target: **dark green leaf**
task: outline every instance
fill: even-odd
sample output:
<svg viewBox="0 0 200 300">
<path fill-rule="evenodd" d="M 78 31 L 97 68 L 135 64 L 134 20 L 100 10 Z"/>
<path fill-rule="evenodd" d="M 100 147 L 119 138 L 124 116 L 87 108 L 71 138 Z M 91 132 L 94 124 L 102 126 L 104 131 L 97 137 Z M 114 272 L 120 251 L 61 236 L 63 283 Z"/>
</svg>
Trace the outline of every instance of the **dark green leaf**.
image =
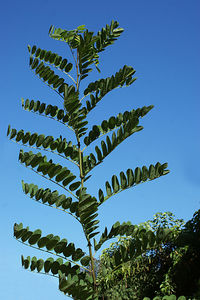
<svg viewBox="0 0 200 300">
<path fill-rule="evenodd" d="M 86 257 L 83 257 L 80 261 L 83 266 L 88 266 L 90 261 L 90 257 L 88 256 L 84 256 Z"/>
</svg>

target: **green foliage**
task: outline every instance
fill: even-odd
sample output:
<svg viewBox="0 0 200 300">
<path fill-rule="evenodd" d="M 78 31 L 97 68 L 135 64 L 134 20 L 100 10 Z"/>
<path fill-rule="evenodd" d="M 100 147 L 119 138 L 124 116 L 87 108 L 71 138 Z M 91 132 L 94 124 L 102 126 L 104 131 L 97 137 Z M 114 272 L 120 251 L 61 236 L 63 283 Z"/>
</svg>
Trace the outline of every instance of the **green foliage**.
<svg viewBox="0 0 200 300">
<path fill-rule="evenodd" d="M 188 300 L 186 299 L 191 300 L 195 300 L 195 298 L 191 299 L 190 297 L 190 299 L 185 297 L 186 296 L 175 297 L 177 296 L 173 295 L 168 296 L 166 295 L 162 297 L 157 296 L 151 299 L 152 298 L 146 297 L 142 299 L 145 300 Z"/>
<path fill-rule="evenodd" d="M 119 178 L 115 175 L 112 176 L 111 185 L 107 180 L 105 184 L 107 196 L 106 194 L 106 197 L 100 188 L 99 192 L 99 199 L 101 204 L 109 198 L 115 194 L 119 193 L 121 191 L 129 188 L 141 183 L 149 180 L 153 180 L 163 175 L 169 174 L 169 170 L 164 170 L 168 167 L 166 163 L 162 165 L 158 162 L 155 166 L 151 165 L 150 165 L 148 169 L 146 166 L 143 166 L 141 170 L 138 166 L 133 172 L 132 168 L 127 170 L 125 176 L 124 172 L 120 172 L 120 176 Z"/>
<path fill-rule="evenodd" d="M 88 86 L 84 91 L 84 96 L 90 95 L 90 101 L 88 100 L 86 101 L 86 105 L 85 110 L 87 113 L 91 111 L 102 98 L 108 93 L 114 89 L 118 87 L 122 87 L 123 85 L 128 86 L 132 84 L 136 79 L 137 78 L 132 78 L 132 77 L 136 71 L 131 67 L 125 66 L 117 72 L 114 76 L 103 79 L 98 79 L 100 80 L 90 83 Z"/>
<path fill-rule="evenodd" d="M 36 147 L 37 149 L 46 150 L 59 155 L 71 160 L 72 161 L 77 164 L 79 160 L 79 155 L 77 147 L 74 144 L 73 146 L 71 141 L 67 142 L 65 138 L 64 139 L 60 136 L 59 138 L 54 139 L 53 136 L 46 136 L 43 134 L 38 135 L 37 133 L 24 132 L 24 130 L 20 130 L 18 131 L 15 129 L 11 129 L 9 124 L 7 134 L 11 140 L 12 139 L 19 144 L 28 146 L 32 148 Z"/>
<path fill-rule="evenodd" d="M 150 294 L 151 289 L 154 293 L 157 287 L 155 283 L 158 281 L 158 277 L 156 269 L 154 265 L 156 266 L 156 262 L 154 262 L 154 254 L 161 249 L 163 244 L 165 245 L 171 241 L 173 236 L 173 232 L 170 228 L 157 226 L 153 231 L 150 221 L 134 227 L 133 232 L 125 237 L 118 235 L 118 242 L 112 243 L 110 247 L 104 250 L 100 260 L 99 275 L 98 277 L 102 295 L 109 298 L 114 293 L 116 299 L 143 299 L 144 296 L 149 296 L 153 297 L 156 293 Z M 103 272 L 105 276 L 102 276 Z M 153 224 L 155 224 L 155 219 Z"/>
<path fill-rule="evenodd" d="M 31 47 L 32 46 L 28 45 L 28 50 L 30 54 L 30 58 L 32 62 L 31 65 L 31 69 L 35 69 L 41 62 L 48 64 L 47 63 L 56 68 L 59 70 L 63 71 L 66 75 L 67 74 L 71 71 L 73 66 L 67 59 L 63 59 L 62 57 L 57 54 L 47 50 L 41 49 L 36 46 L 35 45 Z M 53 83 L 53 79 L 52 77 L 52 81 Z"/>
<path fill-rule="evenodd" d="M 152 237 L 159 235 L 164 230 L 171 232 L 164 241 L 163 237 L 160 243 L 158 242 L 146 248 L 137 248 L 136 255 L 133 255 L 131 245 L 137 243 L 137 234 L 131 234 L 124 237 L 118 236 L 118 241 L 111 244 L 109 248 L 104 250 L 100 259 L 98 267 L 98 276 L 97 278 L 102 299 L 112 299 L 112 295 L 117 299 L 181 299 L 199 299 L 200 291 L 200 273 L 198 268 L 200 259 L 199 251 L 200 239 L 199 233 L 200 217 L 200 213 L 198 210 L 194 215 L 192 219 L 185 224 L 182 219 L 174 219 L 174 215 L 169 212 L 156 214 L 153 220 L 148 221 L 132 228 L 132 232 L 153 232 Z M 104 239 L 106 234 L 104 233 L 100 239 Z M 145 234 L 141 240 L 144 244 Z"/>
<path fill-rule="evenodd" d="M 75 248 L 75 245 L 72 243 L 68 243 L 66 239 L 62 239 L 61 240 L 59 236 L 55 236 L 52 234 L 48 234 L 47 236 L 43 237 L 42 235 L 42 231 L 39 229 L 33 231 L 29 230 L 29 227 L 24 228 L 22 223 L 18 224 L 14 224 L 14 237 L 19 240 L 20 240 L 24 243 L 28 243 L 30 245 L 34 245 L 38 248 L 42 248 L 46 247 L 47 251 L 53 253 L 53 252 L 57 254 L 62 254 L 64 258 L 69 257 L 71 256 L 73 261 L 77 261 L 81 259 L 85 254 L 80 248 Z"/>
<path fill-rule="evenodd" d="M 23 97 L 22 100 L 22 108 L 25 110 L 40 114 L 41 115 L 54 119 L 64 124 L 65 124 L 68 122 L 69 118 L 68 113 L 67 115 L 63 109 L 59 109 L 57 106 L 49 104 L 42 103 L 38 100 L 36 101 L 27 99 L 24 101 Z"/>
<path fill-rule="evenodd" d="M 78 201 L 73 201 L 72 197 L 67 197 L 63 194 L 60 195 L 57 190 L 51 191 L 52 190 L 48 188 L 46 189 L 40 188 L 39 189 L 37 185 L 25 183 L 22 179 L 22 185 L 23 191 L 24 193 L 29 195 L 29 197 L 43 204 L 47 204 L 50 206 L 64 210 L 66 212 L 68 211 L 69 213 L 74 214 L 79 217 L 78 206 Z"/>
<path fill-rule="evenodd" d="M 32 199 L 44 205 L 59 209 L 72 216 L 82 227 L 88 248 L 88 253 L 76 247 L 73 242 L 68 243 L 67 239 L 51 234 L 43 237 L 40 228 L 32 231 L 24 227 L 22 223 L 14 225 L 14 237 L 20 242 L 57 257 L 56 259 L 52 258 L 22 257 L 22 266 L 31 271 L 53 276 L 58 278 L 60 291 L 76 299 L 101 299 L 101 282 L 96 267 L 97 263 L 92 252 L 99 250 L 104 243 L 112 238 L 123 237 L 128 239 L 128 248 L 122 243 L 113 250 L 112 265 L 107 265 L 107 261 L 99 270 L 106 276 L 109 270 L 113 271 L 108 275 L 113 276 L 134 260 L 138 261 L 147 252 L 160 247 L 171 239 L 172 229 L 162 227 L 155 229 L 133 225 L 129 222 L 123 223 L 116 222 L 108 232 L 107 226 L 98 239 L 94 239 L 99 232 L 98 208 L 110 197 L 120 192 L 144 182 L 158 178 L 168 173 L 167 163 L 157 163 L 148 167 L 128 169 L 125 174 L 122 170 L 118 176 L 113 175 L 110 182 L 106 180 L 104 193 L 102 189 L 97 190 L 98 199 L 88 193 L 85 183 L 91 177 L 87 174 L 103 161 L 106 157 L 127 138 L 144 128 L 138 122 L 152 109 L 153 105 L 145 106 L 120 113 L 116 116 L 111 115 L 108 120 L 101 120 L 100 125 L 88 124 L 87 116 L 108 93 L 117 88 L 127 87 L 135 82 L 135 68 L 125 65 L 112 76 L 91 81 L 86 88 L 80 89 L 82 82 L 94 68 L 100 71 L 98 66 L 101 52 L 114 43 L 123 31 L 115 20 L 109 25 L 104 26 L 96 35 L 82 25 L 73 30 L 65 30 L 51 26 L 49 32 L 49 37 L 63 42 L 68 45 L 74 59 L 74 63 L 56 53 L 42 49 L 35 45 L 28 47 L 30 58 L 29 65 L 34 74 L 58 94 L 62 100 L 62 107 L 36 100 L 22 99 L 22 108 L 26 111 L 47 117 L 63 125 L 73 133 L 77 142 L 73 143 L 60 135 L 60 137 L 47 136 L 43 133 L 31 132 L 8 127 L 7 135 L 9 139 L 21 145 L 35 149 L 42 152 L 25 152 L 23 147 L 19 152 L 19 162 L 23 165 L 47 180 L 65 190 L 63 195 L 56 190 L 39 187 L 35 184 L 22 181 L 22 191 Z M 64 163 L 58 163 L 42 153 L 49 152 L 62 157 Z M 68 161 L 74 164 L 80 174 L 78 179 L 68 166 Z M 96 143 L 94 152 L 84 156 L 84 150 L 89 147 L 92 143 Z M 129 299 L 131 299 L 133 291 L 129 290 Z M 61 72 L 65 78 L 59 76 L 56 72 Z M 94 247 L 90 241 L 93 237 Z M 125 291 L 121 288 L 122 294 L 125 295 Z M 105 139 L 98 140 L 105 135 Z"/>
<path fill-rule="evenodd" d="M 109 132 L 118 128 L 122 125 L 125 125 L 129 121 L 134 119 L 138 121 L 139 123 L 139 117 L 142 117 L 146 115 L 153 107 L 152 105 L 148 107 L 144 106 L 143 108 L 139 108 L 135 111 L 136 110 L 131 110 L 130 112 L 126 111 L 122 114 L 123 113 L 119 113 L 116 117 L 112 116 L 107 120 L 103 120 L 101 124 L 102 125 L 94 125 L 87 136 L 84 138 L 84 142 L 87 146 L 97 139 L 101 136 L 106 134 Z"/>
</svg>

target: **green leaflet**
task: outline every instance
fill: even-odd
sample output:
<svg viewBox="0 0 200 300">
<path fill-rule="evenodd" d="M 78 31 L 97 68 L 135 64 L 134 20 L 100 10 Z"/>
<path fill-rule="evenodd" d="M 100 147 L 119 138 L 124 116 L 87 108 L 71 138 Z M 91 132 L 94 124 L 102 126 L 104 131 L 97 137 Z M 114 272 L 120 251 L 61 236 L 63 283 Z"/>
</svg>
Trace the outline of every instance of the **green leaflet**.
<svg viewBox="0 0 200 300">
<path fill-rule="evenodd" d="M 120 189 L 120 185 L 118 179 L 116 175 L 113 175 L 112 178 L 112 186 L 114 193 L 117 193 L 119 190 Z M 100 202 L 102 201 L 101 199 Z M 101 195 L 100 196 L 101 198 Z"/>
<path fill-rule="evenodd" d="M 125 174 L 122 172 L 120 172 L 120 177 L 121 189 L 126 189 L 127 187 L 127 180 Z"/>
<path fill-rule="evenodd" d="M 54 261 L 54 259 L 50 257 L 50 258 L 47 259 L 44 264 L 44 269 L 45 273 L 48 273 L 51 269 L 51 267 Z"/>
<path fill-rule="evenodd" d="M 73 191 L 79 188 L 81 184 L 81 183 L 79 180 L 78 182 L 72 183 L 69 187 L 70 190 Z"/>
<path fill-rule="evenodd" d="M 82 265 L 87 266 L 88 266 L 90 261 L 90 257 L 88 256 L 86 256 L 82 258 L 81 261 Z"/>
<path fill-rule="evenodd" d="M 69 243 L 65 249 L 64 248 L 63 254 L 66 256 L 64 257 L 68 257 L 75 253 L 75 247 L 73 243 Z"/>
<path fill-rule="evenodd" d="M 43 259 L 39 259 L 38 261 L 37 259 L 36 267 L 38 272 L 40 272 L 42 269 L 44 265 L 44 263 Z"/>
<path fill-rule="evenodd" d="M 25 269 L 28 269 L 30 265 L 30 256 L 28 256 L 25 260 L 23 256 L 21 256 L 22 267 L 23 265 Z"/>
<path fill-rule="evenodd" d="M 54 236 L 50 239 L 49 239 L 45 246 L 46 246 L 46 249 L 50 251 L 53 250 L 60 240 L 60 237 L 58 236 Z"/>
<path fill-rule="evenodd" d="M 169 173 L 169 170 L 166 170 L 167 166 L 167 164 L 165 163 L 161 165 L 159 162 L 155 165 L 156 166 L 150 165 L 148 169 L 146 166 L 143 166 L 141 170 L 138 166 L 134 171 L 130 169 L 129 168 L 126 172 L 126 176 L 124 172 L 120 172 L 120 181 L 115 174 L 112 177 L 112 188 L 108 181 L 106 181 L 105 185 L 107 196 L 104 196 L 103 190 L 99 189 L 99 205 L 100 205 L 109 198 L 120 191 L 124 190 L 148 180 L 153 180 L 161 176 L 165 175 Z"/>
<path fill-rule="evenodd" d="M 67 239 L 63 239 L 59 241 L 54 248 L 55 252 L 58 253 L 62 253 L 67 245 Z"/>
<path fill-rule="evenodd" d="M 55 261 L 53 263 L 51 267 L 51 271 L 53 275 L 58 274 L 58 270 L 59 271 L 62 264 L 63 264 L 63 260 L 60 258 Z"/>
<path fill-rule="evenodd" d="M 62 183 L 64 187 L 65 186 L 66 186 L 76 178 L 76 176 L 70 173 L 63 181 Z M 80 184 L 77 185 L 80 186 Z"/>
<path fill-rule="evenodd" d="M 31 237 L 29 238 L 28 242 L 31 246 L 33 243 L 33 245 L 37 243 L 37 242 L 41 237 L 42 232 L 41 231 L 39 228 L 38 230 L 36 230 L 33 232 Z"/>
<path fill-rule="evenodd" d="M 142 178 L 141 175 L 141 170 L 138 166 L 135 170 L 134 174 L 135 180 L 135 184 L 139 184 L 140 183 Z M 150 176 L 150 171 L 149 173 L 149 179 L 154 179 L 154 176 Z M 151 167 L 150 165 L 150 167 L 149 170 Z"/>
<path fill-rule="evenodd" d="M 112 195 L 112 190 L 110 185 L 109 182 L 106 182 L 105 185 L 106 186 L 106 190 L 108 197 Z"/>
<path fill-rule="evenodd" d="M 53 239 L 53 234 L 50 234 L 45 237 L 43 237 L 40 239 L 39 240 L 37 243 L 38 247 L 41 248 L 45 247 L 48 242 L 49 242 L 52 237 Z"/>
<path fill-rule="evenodd" d="M 73 261 L 77 261 L 81 258 L 82 258 L 85 253 L 81 250 L 83 249 L 77 248 L 79 249 L 76 249 L 74 253 L 72 255 L 72 259 Z"/>
</svg>

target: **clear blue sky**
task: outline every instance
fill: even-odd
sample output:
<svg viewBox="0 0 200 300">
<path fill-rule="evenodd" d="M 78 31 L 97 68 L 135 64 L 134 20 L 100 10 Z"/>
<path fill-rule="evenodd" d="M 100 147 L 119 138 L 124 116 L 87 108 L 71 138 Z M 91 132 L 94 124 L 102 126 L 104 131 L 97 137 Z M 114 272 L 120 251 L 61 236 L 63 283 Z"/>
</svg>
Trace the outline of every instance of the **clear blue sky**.
<svg viewBox="0 0 200 300">
<path fill-rule="evenodd" d="M 125 31 L 120 39 L 101 56 L 102 77 L 110 76 L 125 64 L 134 66 L 138 79 L 130 88 L 117 90 L 108 95 L 91 114 L 90 121 L 91 125 L 122 111 L 153 104 L 155 108 L 141 121 L 145 129 L 124 142 L 96 171 L 88 185 L 90 192 L 95 194 L 99 187 L 103 187 L 105 180 L 109 180 L 113 174 L 118 174 L 122 170 L 158 162 L 169 162 L 170 174 L 152 182 L 142 184 L 111 199 L 103 205 L 100 211 L 101 228 L 106 223 L 109 227 L 116 221 L 131 221 L 136 224 L 150 219 L 157 212 L 171 211 L 178 217 L 188 220 L 200 206 L 200 163 L 199 116 L 200 110 L 199 99 L 200 41 L 199 36 L 200 20 L 199 16 L 200 4 L 198 0 L 134 1 L 75 1 L 51 0 L 39 1 L 16 1 L 6 0 L 1 5 L 1 120 L 0 138 L 1 142 L 1 249 L 0 261 L 1 275 L 0 299 L 13 300 L 61 300 L 67 298 L 57 290 L 57 281 L 49 277 L 30 273 L 21 268 L 20 254 L 43 257 L 41 252 L 35 251 L 15 241 L 12 237 L 12 223 L 22 221 L 25 226 L 29 225 L 31 229 L 41 228 L 45 234 L 50 233 L 58 234 L 79 246 L 84 247 L 84 239 L 80 237 L 80 228 L 71 218 L 51 208 L 47 208 L 32 201 L 23 194 L 20 183 L 21 179 L 45 186 L 45 182 L 17 162 L 20 147 L 6 139 L 7 124 L 10 124 L 17 129 L 23 129 L 57 136 L 60 131 L 67 136 L 60 127 L 55 128 L 55 122 L 21 110 L 20 97 L 37 99 L 62 106 L 60 99 L 29 70 L 27 44 L 35 44 L 42 48 L 55 51 L 64 55 L 69 59 L 69 53 L 63 43 L 51 40 L 48 36 L 48 30 L 51 24 L 62 28 L 73 29 L 82 24 L 95 32 L 113 19 L 118 21 Z M 94 72 L 91 81 L 100 76 Z"/>
</svg>

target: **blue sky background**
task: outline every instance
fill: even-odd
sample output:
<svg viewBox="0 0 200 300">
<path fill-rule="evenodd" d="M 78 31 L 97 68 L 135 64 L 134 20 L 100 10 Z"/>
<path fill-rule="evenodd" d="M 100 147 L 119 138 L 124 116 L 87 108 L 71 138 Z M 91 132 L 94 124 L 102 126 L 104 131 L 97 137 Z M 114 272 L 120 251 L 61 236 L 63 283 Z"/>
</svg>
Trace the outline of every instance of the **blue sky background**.
<svg viewBox="0 0 200 300">
<path fill-rule="evenodd" d="M 101 54 L 100 67 L 102 74 L 91 73 L 91 81 L 112 75 L 125 64 L 133 66 L 136 70 L 138 79 L 132 86 L 126 89 L 118 89 L 107 95 L 90 115 L 90 125 L 97 124 L 102 120 L 123 111 L 152 104 L 156 106 L 141 122 L 145 130 L 127 139 L 107 160 L 93 171 L 93 176 L 88 184 L 89 191 L 95 195 L 99 187 L 104 187 L 104 182 L 122 170 L 158 162 L 168 162 L 171 173 L 157 180 L 137 186 L 110 199 L 100 208 L 101 229 L 105 224 L 109 227 L 116 221 L 130 221 L 135 224 L 151 219 L 156 212 L 172 211 L 178 218 L 190 219 L 200 205 L 200 167 L 199 152 L 200 148 L 199 133 L 199 116 L 200 110 L 199 99 L 200 41 L 199 36 L 200 20 L 199 16 L 200 4 L 199 0 L 134 1 L 75 1 L 12 1 L 8 0 L 1 4 L 1 120 L 0 138 L 1 142 L 1 194 L 0 211 L 1 253 L 0 258 L 1 276 L 0 299 L 13 300 L 59 300 L 68 298 L 58 291 L 56 279 L 31 273 L 21 268 L 20 254 L 41 257 L 48 257 L 15 241 L 12 237 L 12 227 L 15 222 L 20 222 L 34 230 L 40 227 L 45 234 L 54 233 L 66 238 L 85 249 L 85 242 L 81 235 L 80 227 L 69 217 L 58 211 L 36 203 L 24 195 L 21 188 L 21 179 L 44 187 L 49 184 L 17 162 L 20 147 L 6 139 L 6 132 L 8 124 L 15 128 L 57 136 L 61 133 L 68 139 L 72 137 L 64 129 L 51 120 L 23 111 L 20 102 L 21 97 L 52 103 L 62 108 L 62 103 L 57 95 L 45 85 L 29 70 L 27 44 L 35 44 L 39 47 L 57 52 L 71 60 L 70 54 L 64 43 L 53 41 L 48 36 L 48 30 L 51 24 L 66 29 L 73 29 L 84 23 L 88 29 L 96 32 L 113 19 L 118 21 L 125 31 L 118 41 Z"/>
</svg>

